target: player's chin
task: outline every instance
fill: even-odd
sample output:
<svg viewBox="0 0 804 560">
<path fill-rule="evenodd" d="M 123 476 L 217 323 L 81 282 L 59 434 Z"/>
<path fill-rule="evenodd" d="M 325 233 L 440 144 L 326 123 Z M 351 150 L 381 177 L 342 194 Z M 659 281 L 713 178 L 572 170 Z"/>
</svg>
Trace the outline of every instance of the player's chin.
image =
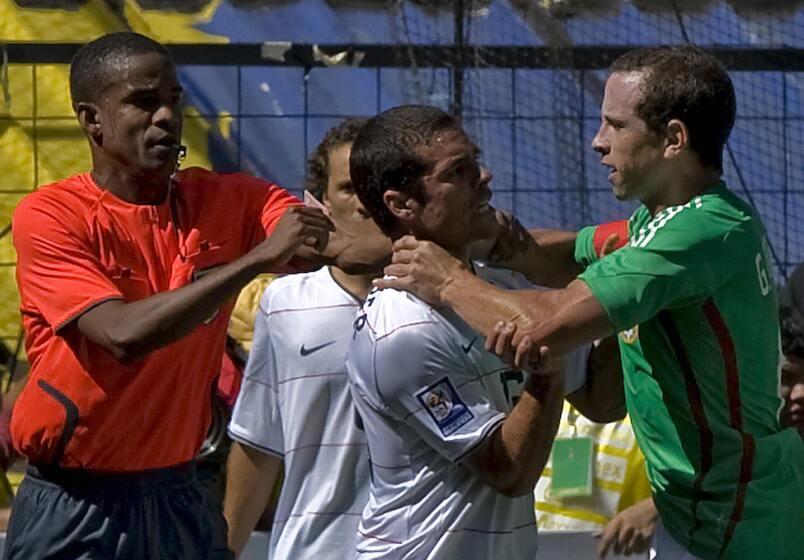
<svg viewBox="0 0 804 560">
<path fill-rule="evenodd" d="M 612 183 L 612 192 L 618 201 L 625 201 L 630 200 L 633 196 L 626 185 L 621 182 Z"/>
<path fill-rule="evenodd" d="M 178 160 L 178 155 L 176 151 L 171 149 L 159 149 L 161 146 L 147 150 L 142 159 L 143 166 L 150 170 L 155 171 L 162 169 L 174 171 Z"/>
</svg>

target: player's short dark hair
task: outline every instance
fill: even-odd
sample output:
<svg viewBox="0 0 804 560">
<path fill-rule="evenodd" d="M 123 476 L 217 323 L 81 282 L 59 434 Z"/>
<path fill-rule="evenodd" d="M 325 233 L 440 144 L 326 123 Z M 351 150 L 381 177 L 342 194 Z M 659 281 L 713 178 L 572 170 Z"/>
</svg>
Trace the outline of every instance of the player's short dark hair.
<svg viewBox="0 0 804 560">
<path fill-rule="evenodd" d="M 329 175 L 329 155 L 332 150 L 345 144 L 353 143 L 362 127 L 369 121 L 367 117 L 350 117 L 328 130 L 323 139 L 307 159 L 307 172 L 305 180 L 305 188 L 319 200 L 322 201 L 326 192 Z"/>
<path fill-rule="evenodd" d="M 418 200 L 424 202 L 421 179 L 429 169 L 429 164 L 417 152 L 417 148 L 428 145 L 438 131 L 459 127 L 457 120 L 439 108 L 423 105 L 404 105 L 387 110 L 370 119 L 359 133 L 353 144 L 350 159 L 350 172 L 354 189 L 367 211 L 386 235 L 392 235 L 396 220 L 383 201 L 383 194 L 390 189 L 406 193 Z"/>
<path fill-rule="evenodd" d="M 696 47 L 690 45 L 643 48 L 631 51 L 617 58 L 611 66 L 611 72 L 645 72 L 641 84 L 643 99 L 636 109 L 637 116 L 646 122 L 649 129 L 656 133 L 662 133 L 670 120 L 677 119 L 685 123 L 690 132 L 690 146 L 698 156 L 702 164 L 722 170 L 722 152 L 734 124 L 736 111 L 736 99 L 733 84 L 723 65 L 715 57 Z"/>
<path fill-rule="evenodd" d="M 111 80 L 111 72 L 125 63 L 126 59 L 132 56 L 155 53 L 165 56 L 169 56 L 165 46 L 156 41 L 138 33 L 130 32 L 116 32 L 105 35 L 86 44 L 78 50 L 71 61 L 70 72 L 70 91 L 73 107 L 76 107 L 79 102 L 94 102 Z"/>
<path fill-rule="evenodd" d="M 782 352 L 786 355 L 794 356 L 799 358 L 804 359 L 804 325 L 802 321 L 803 317 L 794 309 L 788 306 L 782 305 L 779 311 Z"/>
</svg>

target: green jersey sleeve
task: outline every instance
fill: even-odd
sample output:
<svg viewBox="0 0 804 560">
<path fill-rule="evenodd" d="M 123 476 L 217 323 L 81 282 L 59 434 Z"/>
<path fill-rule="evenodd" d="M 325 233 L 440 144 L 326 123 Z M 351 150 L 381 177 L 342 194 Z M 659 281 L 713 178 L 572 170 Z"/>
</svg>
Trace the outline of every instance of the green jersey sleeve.
<svg viewBox="0 0 804 560">
<path fill-rule="evenodd" d="M 650 319 L 663 309 L 682 307 L 703 300 L 737 273 L 736 259 L 730 257 L 741 248 L 741 238 L 749 234 L 741 221 L 732 216 L 710 211 L 697 199 L 685 205 L 670 207 L 651 218 L 642 207 L 632 220 L 632 238 L 628 246 L 592 264 L 579 276 L 588 286 L 603 307 L 617 330 L 625 330 Z"/>
<path fill-rule="evenodd" d="M 597 255 L 593 243 L 596 226 L 588 226 L 580 230 L 577 235 L 575 243 L 574 256 L 576 263 L 585 268 L 597 260 Z"/>
</svg>

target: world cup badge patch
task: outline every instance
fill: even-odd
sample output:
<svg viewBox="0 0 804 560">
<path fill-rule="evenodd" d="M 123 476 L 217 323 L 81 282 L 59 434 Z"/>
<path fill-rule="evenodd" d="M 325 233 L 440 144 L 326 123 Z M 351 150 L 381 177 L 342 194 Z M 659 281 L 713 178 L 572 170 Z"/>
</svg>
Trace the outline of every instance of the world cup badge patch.
<svg viewBox="0 0 804 560">
<path fill-rule="evenodd" d="M 454 433 L 474 418 L 473 414 L 463 402 L 449 378 L 446 377 L 436 383 L 416 393 L 416 397 L 436 424 L 443 435 L 448 436 Z"/>
</svg>

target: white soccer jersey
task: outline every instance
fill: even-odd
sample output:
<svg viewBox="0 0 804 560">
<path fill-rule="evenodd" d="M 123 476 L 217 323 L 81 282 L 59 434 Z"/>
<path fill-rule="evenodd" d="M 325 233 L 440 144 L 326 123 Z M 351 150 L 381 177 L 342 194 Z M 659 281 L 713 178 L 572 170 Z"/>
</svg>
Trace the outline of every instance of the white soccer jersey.
<svg viewBox="0 0 804 560">
<path fill-rule="evenodd" d="M 349 559 L 354 558 L 358 523 L 368 495 L 369 466 L 364 434 L 357 426 L 345 368 L 345 355 L 352 336 L 358 301 L 335 282 L 327 267 L 312 273 L 291 275 L 275 280 L 264 292 L 256 319 L 254 341 L 229 429 L 232 439 L 283 458 L 285 473 L 270 539 L 271 559 Z"/>
<path fill-rule="evenodd" d="M 434 309 L 409 293 L 388 289 L 370 294 L 355 323 L 355 338 L 348 351 L 347 366 L 354 401 L 368 441 L 372 475 L 370 495 L 359 526 L 358 559 L 534 559 L 537 535 L 532 494 L 512 499 L 497 492 L 459 463 L 504 421 L 524 382 L 522 372 L 513 372 L 502 360 L 484 350 L 484 340 L 450 309 Z M 493 274 L 488 267 L 476 267 L 480 278 L 493 278 L 500 287 L 523 287 L 511 273 Z"/>
</svg>

